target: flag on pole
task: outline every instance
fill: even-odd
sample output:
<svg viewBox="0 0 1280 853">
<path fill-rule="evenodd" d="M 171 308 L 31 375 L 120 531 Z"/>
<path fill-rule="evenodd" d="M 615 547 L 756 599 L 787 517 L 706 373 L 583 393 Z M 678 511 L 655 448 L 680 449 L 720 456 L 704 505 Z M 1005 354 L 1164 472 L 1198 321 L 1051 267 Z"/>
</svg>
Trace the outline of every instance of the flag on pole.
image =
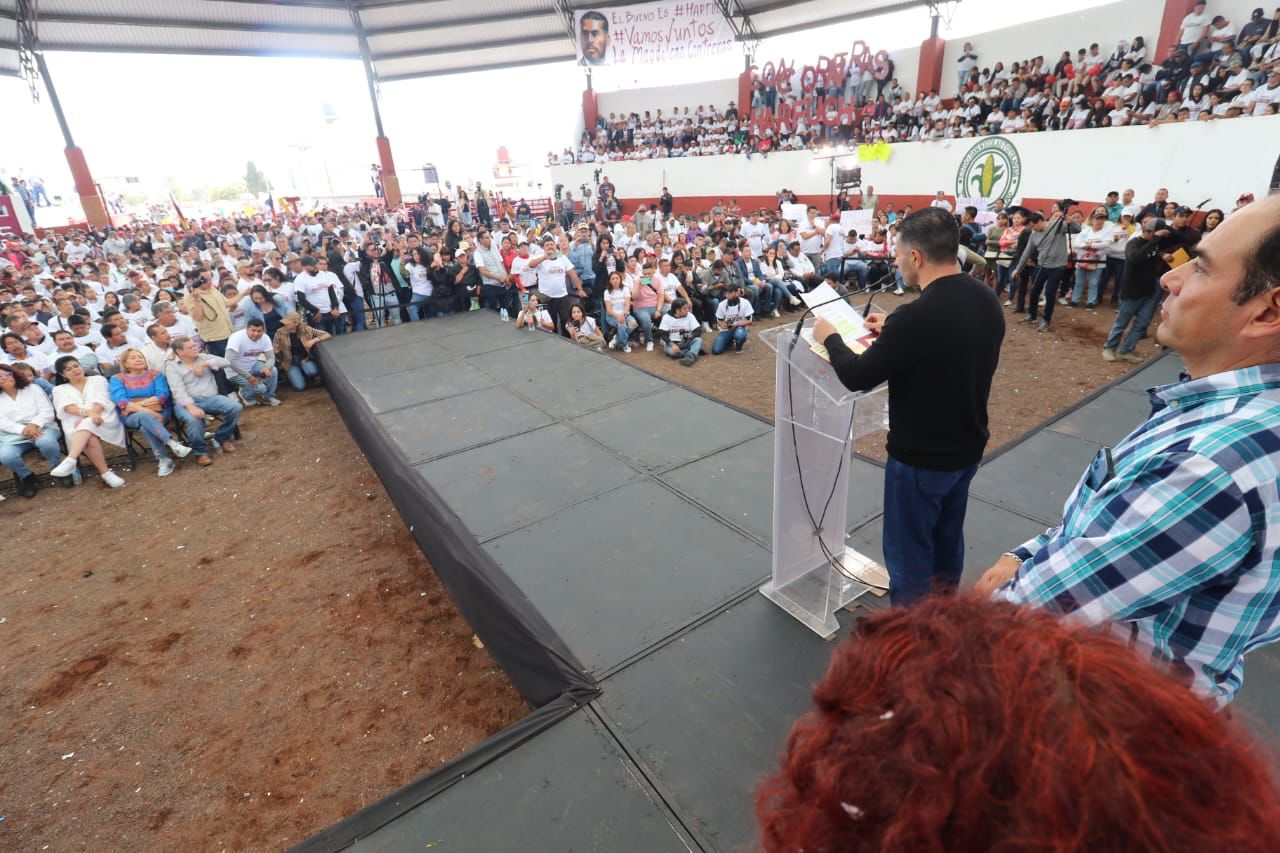
<svg viewBox="0 0 1280 853">
<path fill-rule="evenodd" d="M 269 193 L 266 203 L 271 213 L 271 217 L 274 222 L 277 218 L 273 195 Z"/>
<path fill-rule="evenodd" d="M 189 224 L 182 212 L 172 192 L 169 192 L 170 200 L 178 218 L 180 225 L 184 231 L 189 229 Z"/>
</svg>

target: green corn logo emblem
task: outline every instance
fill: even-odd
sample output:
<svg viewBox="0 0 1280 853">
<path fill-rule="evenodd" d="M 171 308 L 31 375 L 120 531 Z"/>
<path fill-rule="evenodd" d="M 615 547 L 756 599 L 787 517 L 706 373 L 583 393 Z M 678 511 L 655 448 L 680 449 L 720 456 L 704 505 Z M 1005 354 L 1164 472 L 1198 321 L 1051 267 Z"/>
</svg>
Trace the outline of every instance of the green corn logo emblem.
<svg viewBox="0 0 1280 853">
<path fill-rule="evenodd" d="M 993 137 L 979 141 L 965 154 L 957 171 L 955 189 L 957 196 L 969 198 L 980 198 L 989 202 L 1001 198 L 1011 204 L 1016 196 L 1021 176 L 1021 162 L 1017 151 L 1011 142 L 999 137 Z"/>
</svg>

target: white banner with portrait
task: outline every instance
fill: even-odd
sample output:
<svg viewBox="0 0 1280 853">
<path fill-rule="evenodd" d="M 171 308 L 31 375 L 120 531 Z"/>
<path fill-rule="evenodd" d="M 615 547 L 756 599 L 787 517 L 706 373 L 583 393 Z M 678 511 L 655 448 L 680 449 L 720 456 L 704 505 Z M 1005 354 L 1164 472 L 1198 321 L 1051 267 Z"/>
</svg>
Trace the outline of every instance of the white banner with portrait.
<svg viewBox="0 0 1280 853">
<path fill-rule="evenodd" d="M 578 64 L 586 66 L 665 63 L 669 61 L 718 55 L 735 50 L 734 33 L 717 2 L 695 2 L 657 2 L 595 9 L 583 8 L 575 11 L 575 27 Z"/>
</svg>

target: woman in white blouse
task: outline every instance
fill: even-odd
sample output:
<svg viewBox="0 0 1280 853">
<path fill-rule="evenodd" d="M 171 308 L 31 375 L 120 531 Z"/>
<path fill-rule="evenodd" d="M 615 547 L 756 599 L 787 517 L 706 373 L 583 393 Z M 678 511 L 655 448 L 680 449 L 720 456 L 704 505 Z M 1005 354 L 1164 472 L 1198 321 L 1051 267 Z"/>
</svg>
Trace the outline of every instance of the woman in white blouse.
<svg viewBox="0 0 1280 853">
<path fill-rule="evenodd" d="M 78 459 L 82 454 L 92 463 L 106 485 L 112 488 L 122 487 L 126 481 L 109 469 L 101 442 L 123 447 L 125 440 L 125 431 L 110 395 L 107 380 L 100 376 L 88 376 L 75 356 L 63 356 L 55 362 L 56 384 L 53 394 L 53 406 L 68 438 L 68 456 L 50 473 L 54 476 L 66 476 L 75 471 Z"/>
<path fill-rule="evenodd" d="M 15 371 L 10 365 L 0 364 L 0 463 L 14 474 L 20 496 L 30 498 L 36 495 L 36 477 L 22 460 L 23 453 L 36 448 L 53 468 L 62 460 L 59 442 L 60 432 L 54 424 L 54 410 L 46 393 L 39 387 L 30 383 L 26 376 Z"/>
</svg>

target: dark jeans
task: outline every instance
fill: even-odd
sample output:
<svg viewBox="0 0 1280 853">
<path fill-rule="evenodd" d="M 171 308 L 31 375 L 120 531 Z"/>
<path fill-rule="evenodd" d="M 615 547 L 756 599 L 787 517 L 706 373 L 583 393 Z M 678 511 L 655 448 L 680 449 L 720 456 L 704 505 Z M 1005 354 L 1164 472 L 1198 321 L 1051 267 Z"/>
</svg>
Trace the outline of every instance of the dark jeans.
<svg viewBox="0 0 1280 853">
<path fill-rule="evenodd" d="M 1050 324 L 1056 302 L 1059 286 L 1065 277 L 1066 268 L 1051 268 L 1039 267 L 1036 271 L 1031 289 L 1027 311 L 1029 316 L 1034 319 L 1037 315 L 1039 297 L 1043 291 L 1045 298 L 1044 322 Z"/>
<path fill-rule="evenodd" d="M 1098 288 L 1098 303 L 1105 301 L 1109 281 L 1112 286 L 1111 303 L 1116 304 L 1119 300 L 1125 265 L 1125 258 L 1107 257 Z"/>
<path fill-rule="evenodd" d="M 549 297 L 547 307 L 552 317 L 556 332 L 565 337 L 569 337 L 567 326 L 572 305 L 581 305 L 581 300 L 577 295 L 571 294 L 561 297 Z"/>
<path fill-rule="evenodd" d="M 204 341 L 205 349 L 207 353 L 221 357 L 225 357 L 227 339 L 216 341 Z"/>
<path fill-rule="evenodd" d="M 977 470 L 977 465 L 954 471 L 934 471 L 907 465 L 890 456 L 885 470 L 884 493 L 883 550 L 891 585 L 891 601 L 894 606 L 910 605 L 937 589 L 953 589 L 958 586 L 963 569 L 964 557 L 963 526 L 966 512 L 969 484 Z"/>
<path fill-rule="evenodd" d="M 1158 286 L 1149 296 L 1139 299 L 1122 299 L 1112 328 L 1103 348 L 1117 350 L 1121 354 L 1131 353 L 1146 333 L 1158 307 L 1163 293 Z M 1132 321 L 1132 327 L 1125 333 Z"/>
<path fill-rule="evenodd" d="M 505 308 L 511 314 L 519 314 L 518 297 L 517 292 L 514 288 L 509 288 L 487 284 L 482 284 L 480 294 L 480 298 L 482 307 L 497 311 Z"/>
</svg>

